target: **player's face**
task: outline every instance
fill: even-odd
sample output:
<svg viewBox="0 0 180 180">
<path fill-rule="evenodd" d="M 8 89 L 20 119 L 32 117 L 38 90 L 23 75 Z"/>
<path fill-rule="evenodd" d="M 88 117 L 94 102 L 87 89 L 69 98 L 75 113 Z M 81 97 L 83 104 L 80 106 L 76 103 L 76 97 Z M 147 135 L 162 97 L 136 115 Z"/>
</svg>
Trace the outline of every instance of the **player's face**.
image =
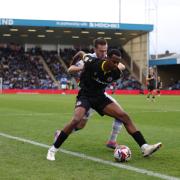
<svg viewBox="0 0 180 180">
<path fill-rule="evenodd" d="M 120 61 L 121 57 L 118 56 L 114 54 L 113 55 L 110 59 L 117 67 Z"/>
<path fill-rule="evenodd" d="M 107 44 L 105 45 L 98 45 L 96 49 L 95 47 L 95 52 L 97 56 L 97 58 L 103 59 L 104 58 L 107 56 L 107 48 L 108 48 Z"/>
</svg>

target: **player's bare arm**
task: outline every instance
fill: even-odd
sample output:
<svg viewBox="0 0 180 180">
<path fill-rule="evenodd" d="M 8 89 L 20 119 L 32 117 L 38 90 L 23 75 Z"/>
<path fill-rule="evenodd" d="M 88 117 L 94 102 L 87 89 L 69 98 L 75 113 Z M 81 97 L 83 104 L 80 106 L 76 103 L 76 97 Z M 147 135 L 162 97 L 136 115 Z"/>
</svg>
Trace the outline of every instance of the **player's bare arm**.
<svg viewBox="0 0 180 180">
<path fill-rule="evenodd" d="M 154 79 L 154 77 L 149 77 L 151 78 L 147 77 L 146 80 L 148 81 L 152 79 Z"/>
<path fill-rule="evenodd" d="M 83 51 L 78 51 L 80 52 L 77 52 L 73 58 L 73 60 L 70 67 L 68 69 L 68 73 L 77 73 L 81 71 L 82 71 L 83 67 L 83 65 L 81 66 L 76 66 L 75 64 L 82 59 L 85 54 Z"/>
<path fill-rule="evenodd" d="M 79 66 L 79 67 L 75 65 L 71 65 L 68 69 L 68 73 L 72 74 L 70 73 L 74 74 L 72 73 L 78 73 L 78 72 L 82 71 L 83 67 L 84 66 Z"/>
<path fill-rule="evenodd" d="M 75 64 L 77 63 L 75 62 L 77 62 L 82 59 L 83 59 L 83 58 L 86 54 L 86 53 L 82 51 L 78 51 L 80 52 L 77 52 L 73 58 L 72 65 Z"/>
</svg>

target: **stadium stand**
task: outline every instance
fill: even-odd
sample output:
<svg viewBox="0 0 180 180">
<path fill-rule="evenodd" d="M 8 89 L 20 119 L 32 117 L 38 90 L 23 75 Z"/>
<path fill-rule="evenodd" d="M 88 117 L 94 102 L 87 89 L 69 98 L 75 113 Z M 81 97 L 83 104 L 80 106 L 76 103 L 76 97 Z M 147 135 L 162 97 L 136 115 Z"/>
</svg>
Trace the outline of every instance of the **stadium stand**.
<svg viewBox="0 0 180 180">
<path fill-rule="evenodd" d="M 56 51 L 42 51 L 41 48 L 36 47 L 31 49 L 26 53 L 23 48 L 19 45 L 15 44 L 10 44 L 5 48 L 0 48 L 0 75 L 3 79 L 3 89 L 58 89 L 57 82 L 64 82 L 65 78 L 67 82 L 67 88 L 75 88 L 70 81 L 73 76 L 76 80 L 78 84 L 80 78 L 76 75 L 71 76 L 67 74 L 67 73 L 63 66 L 62 66 Z M 120 79 L 116 85 L 115 89 L 142 89 L 141 84 L 134 78 L 130 74 L 128 70 L 126 70 L 125 75 L 122 79 Z M 79 49 L 65 48 L 67 49 L 61 49 L 60 52 L 61 57 L 64 61 L 68 68 L 70 64 L 72 59 L 72 58 Z M 54 82 L 50 75 L 45 69 L 42 62 L 40 56 L 45 61 L 51 72 L 55 78 L 56 82 Z M 88 53 L 92 53 L 94 50 L 86 48 L 87 49 L 80 49 Z"/>
<path fill-rule="evenodd" d="M 3 79 L 3 89 L 16 89 L 14 88 L 21 89 L 38 89 L 36 88 L 43 89 L 48 89 L 57 88 L 47 73 L 44 69 L 43 66 L 38 57 L 30 52 L 24 52 L 24 49 L 13 44 L 13 48 L 12 49 L 12 45 L 8 46 L 5 48 L 0 48 L 0 75 Z"/>
<path fill-rule="evenodd" d="M 71 62 L 72 57 L 77 51 L 82 50 L 88 53 L 92 53 L 92 40 L 101 36 L 107 39 L 109 46 L 112 47 L 120 48 L 124 60 L 123 62 L 127 69 L 123 78 L 121 78 L 114 88 L 110 85 L 109 89 L 133 90 L 135 89 L 140 90 L 146 88 L 146 78 L 148 66 L 156 66 L 157 71 L 160 76 L 163 83 L 163 89 L 179 89 L 179 68 L 180 64 L 179 57 L 172 53 L 166 52 L 165 55 L 161 55 L 156 59 L 152 58 L 149 62 L 148 58 L 149 54 L 149 34 L 153 29 L 153 25 L 142 24 L 106 23 L 66 21 L 32 20 L 6 19 L 0 19 L 0 29 L 2 33 L 0 37 L 0 78 L 3 83 L 3 89 L 64 89 L 64 87 L 72 89 L 77 89 L 77 84 L 80 78 L 76 75 L 71 76 L 67 74 L 67 69 Z M 32 29 L 28 28 L 30 23 L 33 28 Z M 12 32 L 11 29 L 12 27 L 17 30 Z M 82 30 L 87 30 L 85 35 Z M 51 29 L 51 33 L 47 30 Z"/>
<path fill-rule="evenodd" d="M 60 88 L 60 82 L 64 82 L 63 78 L 67 78 L 68 82 L 70 78 L 73 83 L 73 87 L 76 87 L 74 78 L 68 76 L 66 72 L 72 58 L 72 55 L 80 49 L 84 50 L 86 52 L 92 52 L 92 43 L 93 39 L 100 37 L 107 39 L 109 46 L 121 48 L 122 46 L 122 53 L 125 58 L 125 65 L 133 77 L 129 76 L 128 79 L 128 83 L 125 83 L 126 79 L 123 80 L 124 84 L 123 88 L 129 88 L 127 84 L 133 84 L 130 88 L 134 88 L 134 78 L 144 86 L 145 84 L 145 76 L 147 67 L 148 47 L 149 42 L 148 40 L 149 34 L 153 29 L 153 25 L 148 24 L 134 24 L 118 23 L 96 22 L 61 21 L 43 20 L 14 19 L 6 19 L 0 18 L 0 29 L 2 33 L 0 37 L 0 45 L 3 44 L 14 42 L 21 44 L 24 48 L 24 54 L 28 54 L 33 57 L 39 59 L 39 63 L 41 65 L 44 72 L 51 82 L 49 82 L 49 86 L 42 86 L 37 83 L 32 87 L 37 88 Z M 41 79 L 43 78 L 38 76 L 37 79 Z M 11 31 L 13 27 L 16 31 Z M 4 73 L 2 76 L 4 83 Z M 56 56 L 56 52 L 52 51 L 57 51 L 58 56 Z M 25 87 L 21 84 L 21 88 Z M 24 88 L 30 88 L 30 86 Z"/>
<path fill-rule="evenodd" d="M 180 88 L 179 83 L 180 79 L 180 75 L 179 71 L 180 67 L 180 54 L 170 53 L 168 51 L 164 53 L 166 54 L 160 54 L 157 59 L 151 59 L 149 60 L 149 64 L 150 66 L 155 68 L 156 70 L 156 74 L 161 77 L 163 89 L 175 90 L 179 90 Z"/>
</svg>

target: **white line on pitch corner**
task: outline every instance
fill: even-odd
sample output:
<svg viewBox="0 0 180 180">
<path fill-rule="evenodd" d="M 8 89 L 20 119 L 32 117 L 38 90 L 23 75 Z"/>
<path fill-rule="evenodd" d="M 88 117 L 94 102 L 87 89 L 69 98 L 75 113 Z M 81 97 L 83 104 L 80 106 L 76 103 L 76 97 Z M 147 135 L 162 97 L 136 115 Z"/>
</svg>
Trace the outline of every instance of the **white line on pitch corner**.
<svg viewBox="0 0 180 180">
<path fill-rule="evenodd" d="M 157 177 L 166 180 L 180 180 L 180 178 L 176 177 L 170 176 L 163 174 L 148 170 L 140 168 L 132 167 L 134 166 L 126 165 L 109 161 L 94 157 L 86 155 L 81 153 L 69 151 L 64 149 L 60 149 L 60 151 L 66 154 L 67 154 L 78 157 L 89 160 L 103 164 L 115 167 L 132 171 L 149 176 Z M 0 132 L 0 136 L 10 139 L 16 140 L 19 141 L 30 144 L 41 147 L 48 148 L 51 146 L 41 143 L 26 139 L 14 136 L 12 136 L 8 134 Z"/>
</svg>

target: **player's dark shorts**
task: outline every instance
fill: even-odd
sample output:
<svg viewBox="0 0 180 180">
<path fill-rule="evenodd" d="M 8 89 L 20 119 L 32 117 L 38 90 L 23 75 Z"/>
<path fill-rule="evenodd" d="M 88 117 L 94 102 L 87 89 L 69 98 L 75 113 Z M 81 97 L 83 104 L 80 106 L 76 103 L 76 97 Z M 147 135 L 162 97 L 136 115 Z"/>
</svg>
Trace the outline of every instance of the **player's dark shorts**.
<svg viewBox="0 0 180 180">
<path fill-rule="evenodd" d="M 160 84 L 158 84 L 157 87 L 158 90 L 162 89 L 160 88 Z"/>
<path fill-rule="evenodd" d="M 149 91 L 152 91 L 156 89 L 155 86 L 151 85 L 147 85 L 149 86 L 147 87 Z"/>
<path fill-rule="evenodd" d="M 104 109 L 107 105 L 112 103 L 113 101 L 107 97 L 103 94 L 99 96 L 89 96 L 78 94 L 76 102 L 75 108 L 78 107 L 84 107 L 86 109 L 86 113 L 90 108 L 92 108 L 96 111 L 102 116 L 104 115 L 103 111 Z"/>
</svg>

